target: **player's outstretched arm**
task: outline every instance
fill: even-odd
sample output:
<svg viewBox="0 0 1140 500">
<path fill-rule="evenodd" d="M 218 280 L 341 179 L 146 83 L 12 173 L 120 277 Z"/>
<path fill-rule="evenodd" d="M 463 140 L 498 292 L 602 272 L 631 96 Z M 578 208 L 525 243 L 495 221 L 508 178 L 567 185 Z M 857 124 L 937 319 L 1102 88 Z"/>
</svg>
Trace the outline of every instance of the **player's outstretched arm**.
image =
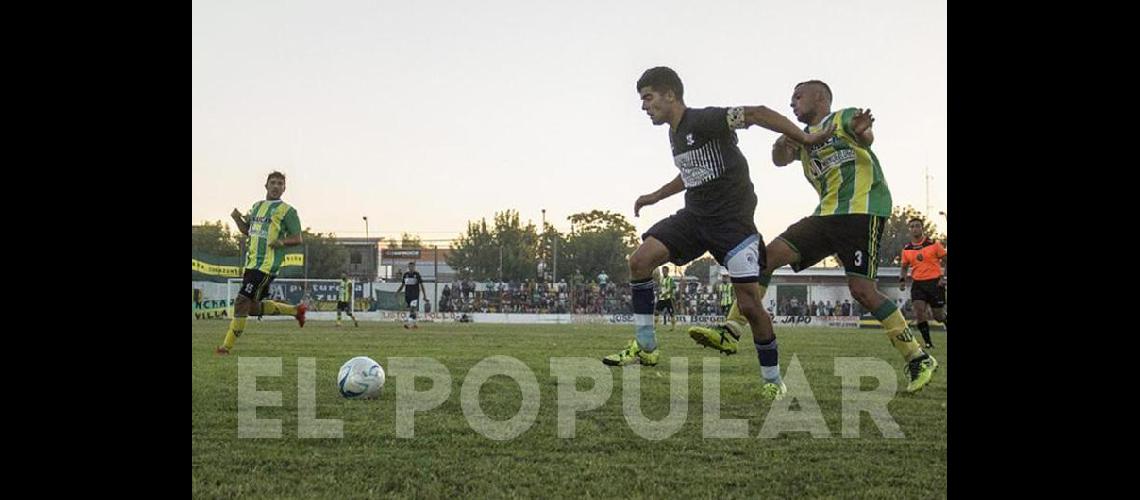
<svg viewBox="0 0 1140 500">
<path fill-rule="evenodd" d="M 635 217 L 639 217 L 639 211 L 642 207 L 654 204 L 657 202 L 682 191 L 685 189 L 683 181 L 679 173 L 674 179 L 653 193 L 641 196 L 635 201 L 634 211 Z"/>
<path fill-rule="evenodd" d="M 244 235 L 249 236 L 249 225 L 247 221 L 243 215 L 239 210 L 235 208 L 230 214 L 232 218 L 235 222 L 240 232 Z"/>
<path fill-rule="evenodd" d="M 787 118 L 765 106 L 744 106 L 744 123 L 746 128 L 755 125 L 786 135 L 799 143 L 812 145 L 824 142 L 831 136 L 835 129 L 834 123 L 826 128 L 815 133 L 810 134 L 803 131 Z"/>
</svg>

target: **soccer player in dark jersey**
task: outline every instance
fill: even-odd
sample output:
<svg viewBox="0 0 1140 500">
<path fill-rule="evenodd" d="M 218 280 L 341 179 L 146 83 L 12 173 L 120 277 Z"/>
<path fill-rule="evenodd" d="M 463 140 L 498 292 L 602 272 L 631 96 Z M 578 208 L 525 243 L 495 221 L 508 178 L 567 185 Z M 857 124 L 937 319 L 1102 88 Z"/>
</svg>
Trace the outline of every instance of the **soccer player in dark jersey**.
<svg viewBox="0 0 1140 500">
<path fill-rule="evenodd" d="M 352 296 L 352 284 L 348 279 L 347 273 L 342 273 L 342 277 L 340 285 L 339 294 L 337 305 L 337 310 L 336 327 L 341 327 L 342 312 L 347 314 L 353 320 L 354 326 L 359 327 L 357 319 L 353 315 L 351 306 Z"/>
<path fill-rule="evenodd" d="M 422 296 L 426 298 L 426 289 L 423 284 L 422 276 L 416 270 L 414 260 L 408 264 L 408 271 L 403 274 L 401 285 L 396 291 L 398 295 L 401 289 L 405 291 L 405 302 L 409 312 L 408 317 L 409 321 L 405 321 L 404 328 L 418 328 L 417 321 L 417 311 L 422 290 Z"/>
<path fill-rule="evenodd" d="M 243 333 L 248 315 L 287 315 L 294 316 L 302 328 L 305 323 L 306 304 L 295 305 L 263 299 L 270 284 L 275 278 L 285 256 L 284 247 L 302 244 L 301 228 L 296 209 L 280 199 L 287 185 L 283 173 L 275 171 L 268 175 L 266 185 L 266 199 L 254 203 L 249 213 L 244 216 L 235 208 L 231 214 L 241 233 L 249 237 L 249 242 L 242 284 L 234 305 L 234 314 L 222 346 L 217 347 L 216 354 L 229 354 L 236 340 Z"/>
<path fill-rule="evenodd" d="M 770 318 L 761 306 L 757 282 L 764 262 L 763 246 L 754 222 L 754 212 L 757 200 L 749 175 L 747 162 L 737 146 L 736 130 L 755 125 L 786 134 L 806 144 L 817 144 L 831 135 L 830 129 L 807 134 L 785 117 L 763 106 L 688 108 L 683 99 L 683 85 L 677 74 L 666 66 L 646 70 L 635 85 L 643 106 L 654 125 L 669 124 L 668 134 L 675 166 L 681 171 L 674 179 L 656 191 L 639 197 L 634 203 L 634 215 L 638 217 L 640 209 L 685 190 L 685 207 L 654 225 L 642 236 L 643 242 L 629 258 L 636 337 L 625 349 L 602 359 L 607 365 L 656 365 L 659 357 L 654 329 L 652 270 L 667 262 L 683 265 L 709 251 L 718 263 L 728 268 L 742 311 L 752 324 L 762 375 L 761 397 L 771 401 L 787 392 L 780 377 L 776 344 Z"/>
<path fill-rule="evenodd" d="M 931 340 L 927 312 L 928 305 L 935 319 L 941 322 L 948 329 L 947 317 L 944 311 L 946 300 L 946 278 L 944 268 L 944 260 L 947 254 L 941 242 L 933 240 L 925 235 L 923 220 L 919 218 L 913 218 L 907 222 L 912 240 L 902 249 L 899 290 L 905 290 L 906 279 L 908 268 L 913 268 L 913 281 L 911 293 L 912 306 L 915 312 L 917 326 L 923 337 L 926 348 L 930 349 L 934 347 Z"/>
<path fill-rule="evenodd" d="M 775 141 L 772 152 L 773 163 L 780 168 L 799 159 L 805 177 L 819 195 L 820 202 L 813 213 L 790 226 L 767 246 L 765 270 L 760 280 L 761 296 L 766 290 L 774 270 L 790 264 L 797 273 L 834 254 L 844 266 L 851 295 L 882 323 L 885 334 L 907 363 L 908 392 L 916 392 L 928 384 L 937 368 L 937 361 L 916 342 L 895 302 L 879 292 L 876 286 L 880 241 L 884 225 L 891 212 L 892 201 L 888 186 L 877 158 L 870 148 L 875 139 L 871 127 L 874 120 L 869 109 L 846 108 L 831 112 L 832 92 L 828 85 L 816 79 L 796 84 L 790 103 L 797 120 L 808 125 L 803 130 L 812 133 L 829 127 L 835 130 L 824 143 L 805 146 L 799 139 L 786 134 Z M 736 335 L 745 328 L 735 311 L 731 311 L 725 324 L 713 329 L 698 327 L 693 329 L 709 335 L 718 330 L 728 329 Z M 733 343 L 731 336 L 724 344 Z"/>
</svg>

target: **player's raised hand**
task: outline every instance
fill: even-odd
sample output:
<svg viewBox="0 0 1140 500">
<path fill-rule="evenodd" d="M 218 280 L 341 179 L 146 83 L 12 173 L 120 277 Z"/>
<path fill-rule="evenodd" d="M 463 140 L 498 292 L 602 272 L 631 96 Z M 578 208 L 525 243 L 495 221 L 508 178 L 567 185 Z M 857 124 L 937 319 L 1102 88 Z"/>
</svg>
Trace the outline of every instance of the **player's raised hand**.
<svg viewBox="0 0 1140 500">
<path fill-rule="evenodd" d="M 652 205 L 658 201 L 653 194 L 640 196 L 635 202 L 634 211 L 635 217 L 639 217 L 639 210 L 644 206 Z"/>
<path fill-rule="evenodd" d="M 858 135 L 863 133 L 872 126 L 874 119 L 869 108 L 864 110 L 860 109 L 858 113 L 851 119 L 851 128 L 853 133 Z"/>
</svg>

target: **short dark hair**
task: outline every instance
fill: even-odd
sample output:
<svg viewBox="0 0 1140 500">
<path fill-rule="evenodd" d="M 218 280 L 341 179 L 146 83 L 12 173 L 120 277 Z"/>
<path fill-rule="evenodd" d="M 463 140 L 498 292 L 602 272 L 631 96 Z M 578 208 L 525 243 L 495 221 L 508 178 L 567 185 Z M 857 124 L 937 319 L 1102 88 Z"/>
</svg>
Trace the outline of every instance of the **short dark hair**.
<svg viewBox="0 0 1140 500">
<path fill-rule="evenodd" d="M 282 173 L 278 171 L 272 171 L 272 172 L 268 174 L 266 181 L 267 184 L 271 179 L 276 178 L 274 177 L 279 178 L 283 181 L 285 181 L 285 175 Z"/>
<path fill-rule="evenodd" d="M 796 85 L 795 88 L 799 88 L 801 86 L 811 84 L 816 84 L 822 86 L 826 93 L 826 95 L 829 101 L 833 101 L 833 95 L 831 90 L 829 86 L 825 83 L 819 80 L 811 80 L 803 82 Z"/>
<path fill-rule="evenodd" d="M 645 87 L 649 87 L 659 92 L 672 91 L 678 99 L 683 99 L 683 85 L 679 77 L 675 71 L 670 68 L 661 66 L 648 69 L 642 75 L 637 82 L 636 90 L 639 91 Z"/>
<path fill-rule="evenodd" d="M 925 227 L 925 221 L 922 219 L 918 217 L 911 217 L 913 218 L 909 219 L 907 223 L 908 225 L 913 222 L 917 221 L 924 225 Z"/>
</svg>

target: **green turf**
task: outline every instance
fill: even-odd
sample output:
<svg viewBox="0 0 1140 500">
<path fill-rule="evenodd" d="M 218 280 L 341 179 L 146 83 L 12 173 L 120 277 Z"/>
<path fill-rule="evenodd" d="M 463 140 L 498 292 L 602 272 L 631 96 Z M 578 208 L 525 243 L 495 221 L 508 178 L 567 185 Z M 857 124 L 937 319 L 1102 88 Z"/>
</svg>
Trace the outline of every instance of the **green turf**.
<svg viewBox="0 0 1140 500">
<path fill-rule="evenodd" d="M 579 413 L 574 438 L 557 437 L 557 382 L 550 372 L 550 357 L 600 357 L 621 349 L 633 336 L 633 326 L 539 326 L 472 324 L 424 324 L 419 330 L 405 330 L 396 323 L 363 322 L 361 327 L 334 328 L 331 322 L 310 321 L 303 330 L 293 322 L 250 321 L 232 356 L 216 356 L 212 351 L 223 339 L 227 322 L 204 320 L 192 324 L 192 492 L 195 497 L 498 497 L 919 497 L 946 497 L 946 413 L 947 345 L 945 333 L 933 332 L 940 368 L 929 387 L 916 395 L 903 394 L 902 361 L 879 330 L 778 328 L 782 369 L 796 355 L 829 430 L 829 438 L 814 438 L 807 432 L 784 433 L 774 438 L 758 438 L 770 406 L 757 401 L 759 363 L 749 342 L 742 343 L 740 354 L 726 358 L 694 344 L 678 325 L 676 332 L 657 328 L 663 363 L 654 368 L 641 367 L 641 411 L 652 420 L 665 417 L 670 407 L 669 358 L 688 358 L 688 404 L 686 421 L 678 432 L 660 441 L 645 440 L 632 431 L 623 412 L 623 382 L 620 368 L 607 368 L 613 375 L 613 392 L 600 408 Z M 496 355 L 512 356 L 526 364 L 537 377 L 541 400 L 536 423 L 515 439 L 496 442 L 471 428 L 460 404 L 460 390 L 468 372 L 479 360 Z M 439 407 L 416 415 L 414 439 L 396 437 L 396 386 L 409 381 L 390 376 L 379 400 L 355 401 L 340 398 L 334 383 L 340 364 L 356 355 L 368 355 L 390 369 L 389 357 L 429 357 L 447 366 L 452 382 L 451 396 Z M 872 357 L 891 363 L 900 391 L 887 407 L 906 437 L 886 439 L 867 413 L 860 415 L 859 438 L 842 438 L 841 379 L 833 373 L 836 357 Z M 281 392 L 282 406 L 257 408 L 258 419 L 281 419 L 281 439 L 238 438 L 238 357 L 280 357 L 283 376 L 257 378 L 257 390 Z M 297 362 L 300 357 L 316 357 L 316 418 L 343 420 L 343 438 L 299 439 Z M 720 358 L 721 419 L 748 419 L 748 438 L 703 438 L 702 366 L 706 358 Z M 520 410 L 522 390 L 511 379 L 501 375 L 490 378 L 479 395 L 484 412 L 493 419 L 505 420 Z M 417 377 L 414 387 L 425 391 L 431 383 Z M 575 387 L 587 391 L 593 384 L 583 378 Z M 874 379 L 863 379 L 862 390 L 873 389 Z"/>
</svg>

